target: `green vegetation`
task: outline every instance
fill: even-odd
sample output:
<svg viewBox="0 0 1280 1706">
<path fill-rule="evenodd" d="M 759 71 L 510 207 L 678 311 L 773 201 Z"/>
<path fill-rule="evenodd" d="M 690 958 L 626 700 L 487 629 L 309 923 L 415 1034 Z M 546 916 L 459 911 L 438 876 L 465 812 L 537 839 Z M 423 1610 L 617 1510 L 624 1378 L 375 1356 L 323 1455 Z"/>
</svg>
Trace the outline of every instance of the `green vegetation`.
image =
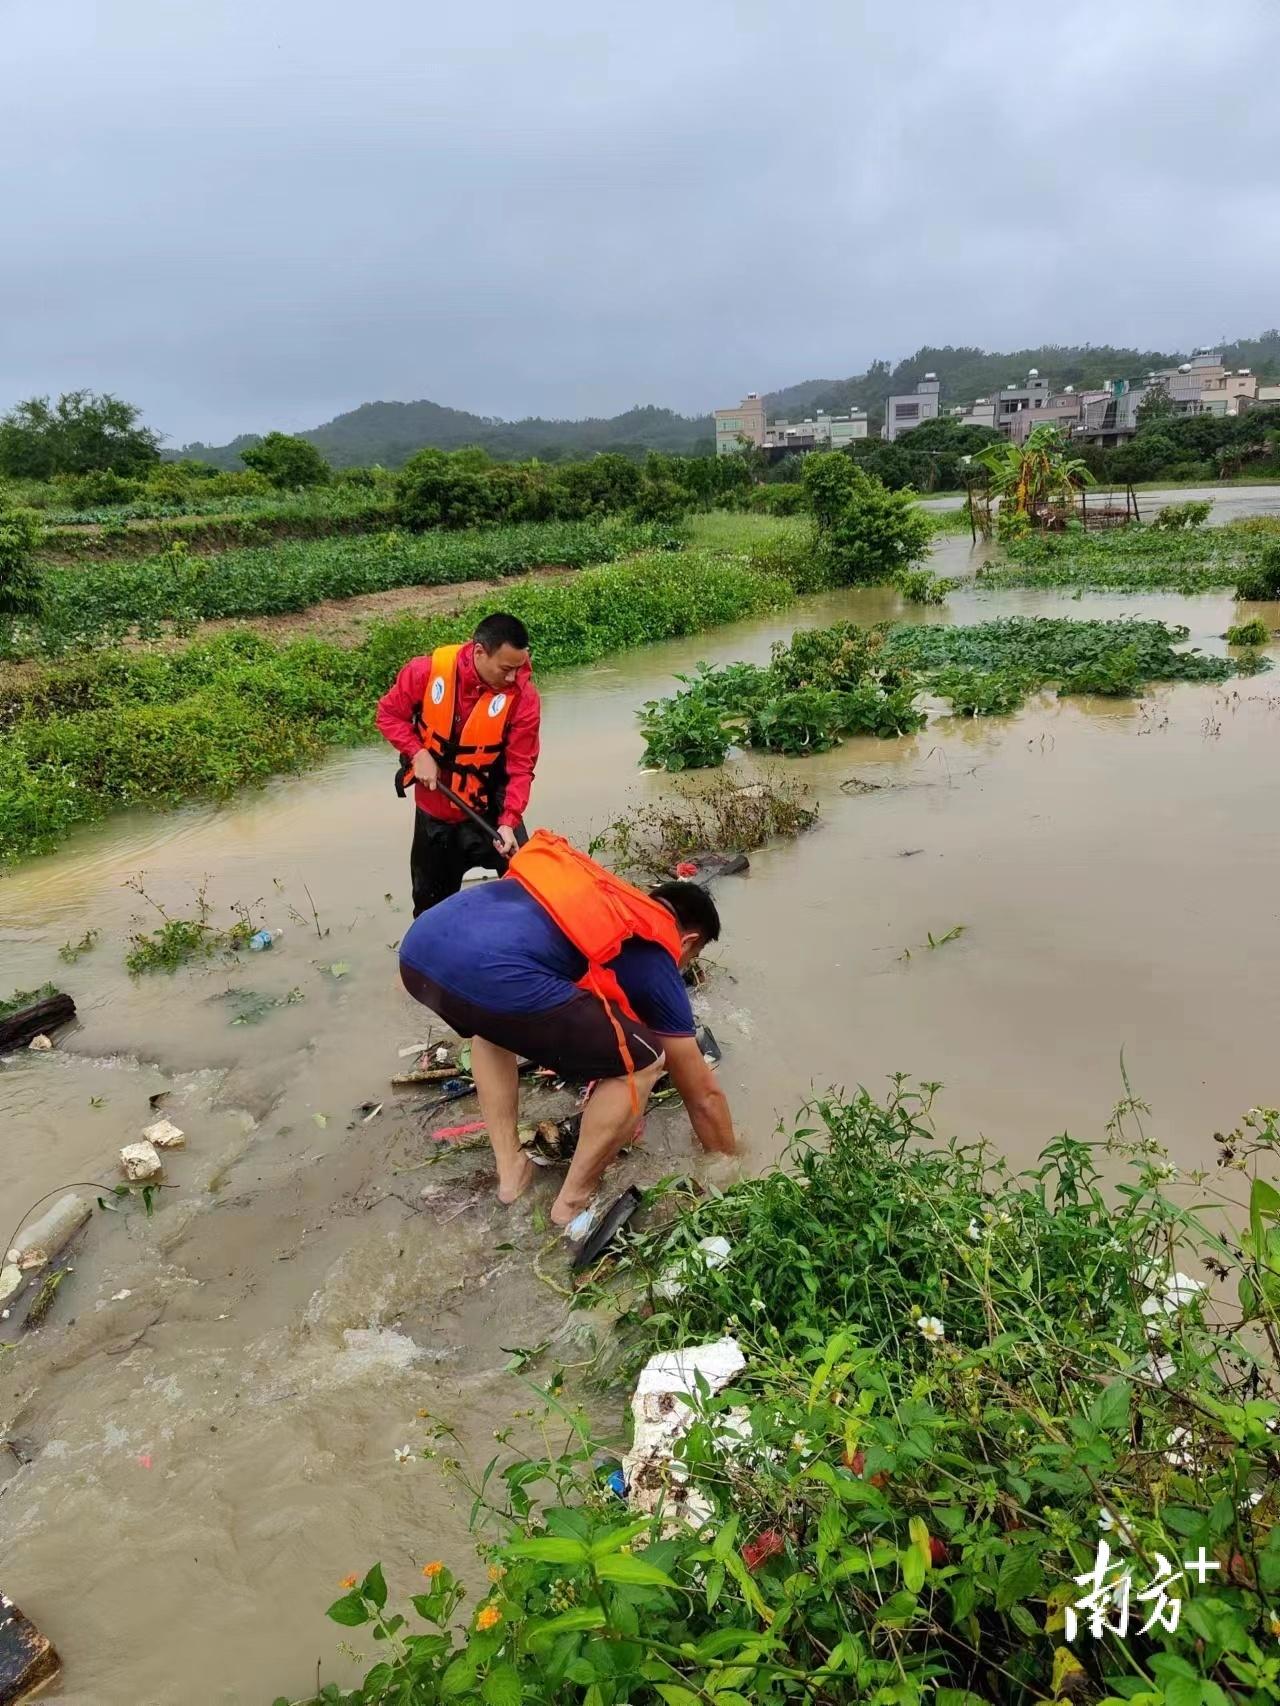
<svg viewBox="0 0 1280 1706">
<path fill-rule="evenodd" d="M 291 490 L 328 484 L 331 472 L 328 465 L 313 445 L 300 438 L 278 432 L 270 432 L 258 444 L 242 453 L 241 459 L 247 469 L 262 476 L 273 488 Z"/>
<path fill-rule="evenodd" d="M 594 522 L 537 524 L 459 534 L 406 535 L 395 532 L 232 551 L 208 558 L 191 555 L 179 540 L 161 555 L 135 563 L 104 564 L 89 570 L 46 568 L 35 578 L 40 600 L 37 615 L 13 623 L 7 642 L 0 628 L 0 657 L 49 655 L 119 640 L 129 635 L 154 638 L 171 625 L 181 627 L 216 618 L 271 615 L 304 609 L 324 599 L 350 597 L 394 587 L 438 586 L 518 575 L 541 566 L 579 567 L 609 560 L 664 542 L 667 530 L 614 520 Z"/>
<path fill-rule="evenodd" d="M 931 1095 L 898 1080 L 883 1106 L 864 1092 L 808 1109 L 780 1169 L 705 1196 L 666 1186 L 677 1219 L 636 1242 L 579 1300 L 617 1321 L 607 1336 L 614 1377 L 630 1376 L 649 1353 L 735 1336 L 747 1366 L 724 1391 L 691 1394 L 672 1469 L 644 1483 L 663 1500 L 653 1517 L 627 1512 L 596 1478 L 591 1425 L 553 1373 L 542 1395 L 567 1446 L 542 1458 L 503 1454 L 467 1483 L 476 1528 L 487 1529 L 488 1587 L 471 1617 L 459 1616 L 464 1593 L 442 1561 L 429 1562 L 411 1608 L 431 1632 L 411 1634 L 377 1565 L 329 1608 L 334 1623 L 376 1637 L 378 1662 L 354 1692 L 331 1686 L 315 1700 L 362 1706 L 422 1706 L 449 1699 L 588 1706 L 871 1702 L 873 1706 L 1022 1706 L 1031 1701 L 1095 1701 L 1101 1706 L 1257 1706 L 1280 1697 L 1275 1604 L 1280 1591 L 1280 1280 L 1280 1194 L 1267 1181 L 1280 1148 L 1275 1110 L 1255 1109 L 1216 1142 L 1217 1190 L 1171 1191 L 1176 1170 L 1142 1128 L 1143 1104 L 1127 1096 L 1100 1146 L 1057 1137 L 1029 1172 L 1015 1176 L 984 1146 L 937 1140 Z M 699 1260 L 699 1239 L 726 1238 L 731 1258 L 714 1269 Z M 1122 1639 L 1112 1590 L 1124 1570 L 1133 1580 Z M 1212 1306 L 1182 1267 L 1212 1274 L 1222 1287 Z M 1102 1182 L 1120 1160 L 1126 1176 L 1115 1195 Z M 675 1268 L 686 1276 L 677 1296 L 663 1282 Z"/>
<path fill-rule="evenodd" d="M 974 460 L 989 472 L 993 491 L 999 500 L 998 529 L 1002 540 L 1022 537 L 1056 512 L 1069 508 L 1078 488 L 1094 483 L 1092 475 L 1079 457 L 1068 456 L 1066 442 L 1056 427 L 1042 424 L 1032 429 L 1024 446 L 1001 440 L 980 451 Z"/>
<path fill-rule="evenodd" d="M 731 744 L 792 755 L 829 750 L 851 731 L 888 737 L 917 729 L 925 720 L 913 703 L 919 687 L 913 675 L 890 666 L 885 656 L 885 631 L 843 623 L 827 629 L 796 631 L 789 645 L 775 643 L 768 668 L 738 662 L 714 670 L 703 663 L 672 698 L 647 702 L 639 714 L 646 744 L 642 763 L 671 770 L 715 767 L 723 762 Z"/>
<path fill-rule="evenodd" d="M 1224 636 L 1227 643 L 1233 646 L 1255 647 L 1267 644 L 1271 638 L 1271 629 L 1261 617 L 1255 617 L 1246 621 L 1229 627 Z"/>
<path fill-rule="evenodd" d="M 806 458 L 803 484 L 818 531 L 818 555 L 828 563 L 836 584 L 849 585 L 888 581 L 912 569 L 926 554 L 933 531 L 926 517 L 904 492 L 892 492 L 860 470 L 851 458 L 841 452 L 815 453 Z"/>
<path fill-rule="evenodd" d="M 1280 537 L 1262 547 L 1256 564 L 1239 576 L 1235 591 L 1236 599 L 1246 601 L 1271 601 L 1280 599 Z"/>
<path fill-rule="evenodd" d="M 1273 406 L 1251 409 L 1237 416 L 1183 415 L 1152 409 L 1150 398 L 1142 410 L 1136 437 L 1112 449 L 1086 447 L 1081 453 L 1099 480 L 1111 482 L 1151 481 L 1165 478 L 1199 480 L 1280 473 L 1280 409 Z"/>
<path fill-rule="evenodd" d="M 0 715 L 0 862 L 56 846 L 72 829 L 128 804 L 174 806 L 202 798 L 224 798 L 236 789 L 316 762 L 331 748 L 371 739 L 373 706 L 405 660 L 437 644 L 465 638 L 493 601 L 488 598 L 452 614 L 376 624 L 360 646 L 348 649 L 311 638 L 280 646 L 243 629 L 171 654 L 112 652 L 88 655 L 25 677 L 8 688 Z M 783 607 L 796 595 L 791 582 L 750 565 L 697 552 L 656 553 L 555 581 L 523 581 L 504 589 L 501 603 L 528 623 L 540 672 L 596 660 L 612 651 L 693 632 Z"/>
<path fill-rule="evenodd" d="M 893 582 L 906 602 L 930 605 L 940 605 L 946 602 L 947 596 L 959 586 L 960 582 L 952 578 L 936 576 L 927 569 L 902 570 L 894 576 Z"/>
<path fill-rule="evenodd" d="M 1280 564 L 1280 517 L 1255 517 L 1219 528 L 1166 530 L 1134 526 L 1097 533 L 1073 527 L 1062 533 L 1039 532 L 1007 543 L 1004 562 L 979 568 L 978 584 L 990 587 L 1070 587 L 1121 590 L 1168 589 L 1194 593 L 1231 585 L 1240 578 L 1242 567 L 1268 558 L 1269 545 Z M 1240 597 L 1267 597 L 1267 592 L 1239 592 Z M 1280 596 L 1280 570 L 1275 591 L 1268 596 Z M 1252 578 L 1246 573 L 1240 585 Z"/>
<path fill-rule="evenodd" d="M 956 667 L 1017 677 L 1037 686 L 1056 684 L 1065 692 L 1128 692 L 1154 681 L 1224 681 L 1237 671 L 1228 659 L 1203 655 L 1197 650 L 1174 650 L 1189 637 L 1185 627 L 1132 619 L 1104 621 L 1016 617 L 963 627 L 936 625 L 892 628 L 886 636 L 883 654 L 888 663 L 919 672 L 932 685 L 937 671 Z M 1084 681 L 1115 679 L 1115 686 L 1084 686 Z"/>
<path fill-rule="evenodd" d="M 53 405 L 47 397 L 35 397 L 19 403 L 0 419 L 0 475 L 37 480 L 105 471 L 125 477 L 143 470 L 160 459 L 157 434 L 139 425 L 140 409 L 110 394 L 97 395 L 86 389 L 64 394 Z"/>
<path fill-rule="evenodd" d="M 131 947 L 125 958 L 126 969 L 134 976 L 156 971 L 171 974 L 184 965 L 224 952 L 239 950 L 245 946 L 257 927 L 246 908 L 232 908 L 237 915 L 232 926 L 224 928 L 212 922 L 212 909 L 207 899 L 207 878 L 196 892 L 196 909 L 192 916 L 173 916 L 146 892 L 139 876 L 127 884 L 159 914 L 161 923 L 149 931 L 138 930 L 130 936 Z"/>
<path fill-rule="evenodd" d="M 1179 531 L 1205 526 L 1213 506 L 1213 500 L 1192 500 L 1179 504 L 1167 505 L 1161 508 L 1150 525 L 1160 531 Z"/>
<path fill-rule="evenodd" d="M 7 999 L 0 999 L 0 1019 L 6 1018 L 28 1006 L 55 997 L 59 992 L 53 983 L 46 983 L 36 989 L 26 990 L 14 990 Z"/>
<path fill-rule="evenodd" d="M 647 702 L 639 714 L 646 745 L 642 762 L 674 771 L 720 765 L 733 745 L 794 755 L 828 750 L 850 732 L 890 737 L 915 730 L 926 720 L 915 701 L 925 690 L 951 699 L 956 715 L 1006 714 L 1018 708 L 1032 691 L 1054 683 L 1061 694 L 1130 695 L 1154 680 L 1220 681 L 1246 670 L 1228 660 L 1174 649 L 1188 638 L 1188 630 L 1152 621 L 1075 621 L 1067 619 L 1015 618 L 964 627 L 945 625 L 859 627 L 852 623 L 795 632 L 789 646 L 776 642 L 768 669 L 740 662 L 714 669 L 703 664 L 673 697 Z"/>
<path fill-rule="evenodd" d="M 38 613 L 43 601 L 43 584 L 34 560 L 40 535 L 39 525 L 33 511 L 8 508 L 0 501 L 0 634 L 6 617 L 29 616 Z"/>
</svg>

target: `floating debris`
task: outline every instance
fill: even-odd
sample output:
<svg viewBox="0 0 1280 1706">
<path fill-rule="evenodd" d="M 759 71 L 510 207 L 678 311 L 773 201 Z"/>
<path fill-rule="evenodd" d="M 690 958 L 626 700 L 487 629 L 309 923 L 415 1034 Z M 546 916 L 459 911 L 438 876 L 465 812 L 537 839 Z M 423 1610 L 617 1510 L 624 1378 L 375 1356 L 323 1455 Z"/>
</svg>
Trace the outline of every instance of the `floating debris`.
<svg viewBox="0 0 1280 1706">
<path fill-rule="evenodd" d="M 158 1149 L 173 1149 L 185 1147 L 186 1139 L 184 1132 L 167 1118 L 162 1118 L 144 1129 L 141 1135 L 143 1140 L 148 1141 Z"/>
<path fill-rule="evenodd" d="M 160 1155 L 152 1143 L 143 1141 L 123 1146 L 120 1152 L 121 1168 L 129 1181 L 138 1182 L 159 1178 L 162 1174 L 163 1166 Z"/>
</svg>

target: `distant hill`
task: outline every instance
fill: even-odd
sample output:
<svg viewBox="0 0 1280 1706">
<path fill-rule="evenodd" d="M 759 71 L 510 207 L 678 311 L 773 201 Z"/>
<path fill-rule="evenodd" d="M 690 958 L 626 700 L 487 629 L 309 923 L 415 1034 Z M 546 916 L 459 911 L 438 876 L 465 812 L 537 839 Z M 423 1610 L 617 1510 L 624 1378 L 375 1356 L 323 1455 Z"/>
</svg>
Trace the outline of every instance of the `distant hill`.
<svg viewBox="0 0 1280 1706">
<path fill-rule="evenodd" d="M 417 449 L 430 446 L 448 450 L 478 444 L 499 460 L 537 459 L 553 461 L 588 457 L 600 451 L 617 451 L 641 457 L 650 449 L 685 454 L 709 454 L 715 445 L 711 416 L 691 418 L 654 406 L 638 406 L 616 417 L 565 421 L 530 418 L 512 422 L 481 416 L 427 401 L 366 403 L 298 436 L 312 442 L 333 466 L 401 466 Z M 221 448 L 194 442 L 172 455 L 197 457 L 224 468 L 240 468 L 240 451 L 259 442 L 256 435 L 242 435 Z"/>
<path fill-rule="evenodd" d="M 514 422 L 483 416 L 425 401 L 366 403 L 300 435 L 317 446 L 333 466 L 400 466 L 415 450 L 427 446 L 450 449 L 479 444 L 497 459 L 570 460 L 609 450 L 639 457 L 650 449 L 686 454 L 706 454 L 714 448 L 711 414 L 689 417 L 655 406 L 637 406 L 618 416 L 571 421 L 528 418 Z M 910 390 L 930 370 L 939 378 L 946 407 L 989 394 L 1035 367 L 1055 386 L 1093 387 L 1113 378 L 1133 377 L 1186 360 L 1190 352 L 1147 351 L 1103 345 L 1049 345 L 998 354 L 967 346 L 924 347 L 896 364 L 874 361 L 866 372 L 843 379 L 811 379 L 765 395 L 770 417 L 802 418 L 820 408 L 832 414 L 856 407 L 867 410 L 875 431 L 882 419 L 885 397 Z M 1260 333 L 1260 337 L 1217 344 L 1230 367 L 1248 366 L 1268 379 L 1280 375 L 1280 328 Z M 240 468 L 240 451 L 260 441 L 255 435 L 243 435 L 218 448 L 196 442 L 168 455 L 198 457 L 224 468 Z M 740 399 L 726 396 L 718 402 L 729 407 Z"/>
</svg>

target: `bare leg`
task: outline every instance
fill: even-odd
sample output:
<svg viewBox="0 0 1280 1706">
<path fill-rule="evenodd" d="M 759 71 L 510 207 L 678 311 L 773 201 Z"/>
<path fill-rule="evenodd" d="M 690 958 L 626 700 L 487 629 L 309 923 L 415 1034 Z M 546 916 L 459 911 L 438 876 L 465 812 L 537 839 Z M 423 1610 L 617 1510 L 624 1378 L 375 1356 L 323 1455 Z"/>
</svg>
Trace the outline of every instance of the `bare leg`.
<svg viewBox="0 0 1280 1706">
<path fill-rule="evenodd" d="M 534 1166 L 524 1153 L 517 1136 L 518 1110 L 518 1072 L 516 1055 L 477 1036 L 471 1042 L 471 1067 L 481 1111 L 487 1127 L 497 1166 L 499 1201 L 505 1204 L 513 1203 L 528 1187 L 534 1176 Z"/>
<path fill-rule="evenodd" d="M 551 1210 L 551 1221 L 558 1226 L 567 1226 L 591 1201 L 607 1166 L 635 1133 L 637 1116 L 627 1078 L 615 1078 L 600 1082 L 586 1105 L 576 1151 L 561 1190 Z M 647 1099 L 666 1063 L 662 1055 L 650 1066 L 634 1074 L 635 1089 L 642 1113 Z"/>
</svg>

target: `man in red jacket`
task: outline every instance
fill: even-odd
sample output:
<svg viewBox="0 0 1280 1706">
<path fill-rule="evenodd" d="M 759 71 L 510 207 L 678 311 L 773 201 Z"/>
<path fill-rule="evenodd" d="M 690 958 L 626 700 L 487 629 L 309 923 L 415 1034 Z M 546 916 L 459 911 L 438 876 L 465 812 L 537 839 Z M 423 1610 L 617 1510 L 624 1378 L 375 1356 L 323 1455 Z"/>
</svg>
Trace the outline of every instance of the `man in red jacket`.
<svg viewBox="0 0 1280 1706">
<path fill-rule="evenodd" d="M 376 710 L 376 726 L 413 770 L 416 806 L 410 864 L 415 917 L 459 891 L 465 872 L 477 865 L 504 874 L 528 803 L 539 750 L 540 700 L 531 675 L 528 632 L 519 618 L 495 612 L 480 623 L 469 643 L 439 648 L 406 664 Z M 437 787 L 441 781 L 499 827 L 499 838 L 491 843 Z"/>
</svg>

